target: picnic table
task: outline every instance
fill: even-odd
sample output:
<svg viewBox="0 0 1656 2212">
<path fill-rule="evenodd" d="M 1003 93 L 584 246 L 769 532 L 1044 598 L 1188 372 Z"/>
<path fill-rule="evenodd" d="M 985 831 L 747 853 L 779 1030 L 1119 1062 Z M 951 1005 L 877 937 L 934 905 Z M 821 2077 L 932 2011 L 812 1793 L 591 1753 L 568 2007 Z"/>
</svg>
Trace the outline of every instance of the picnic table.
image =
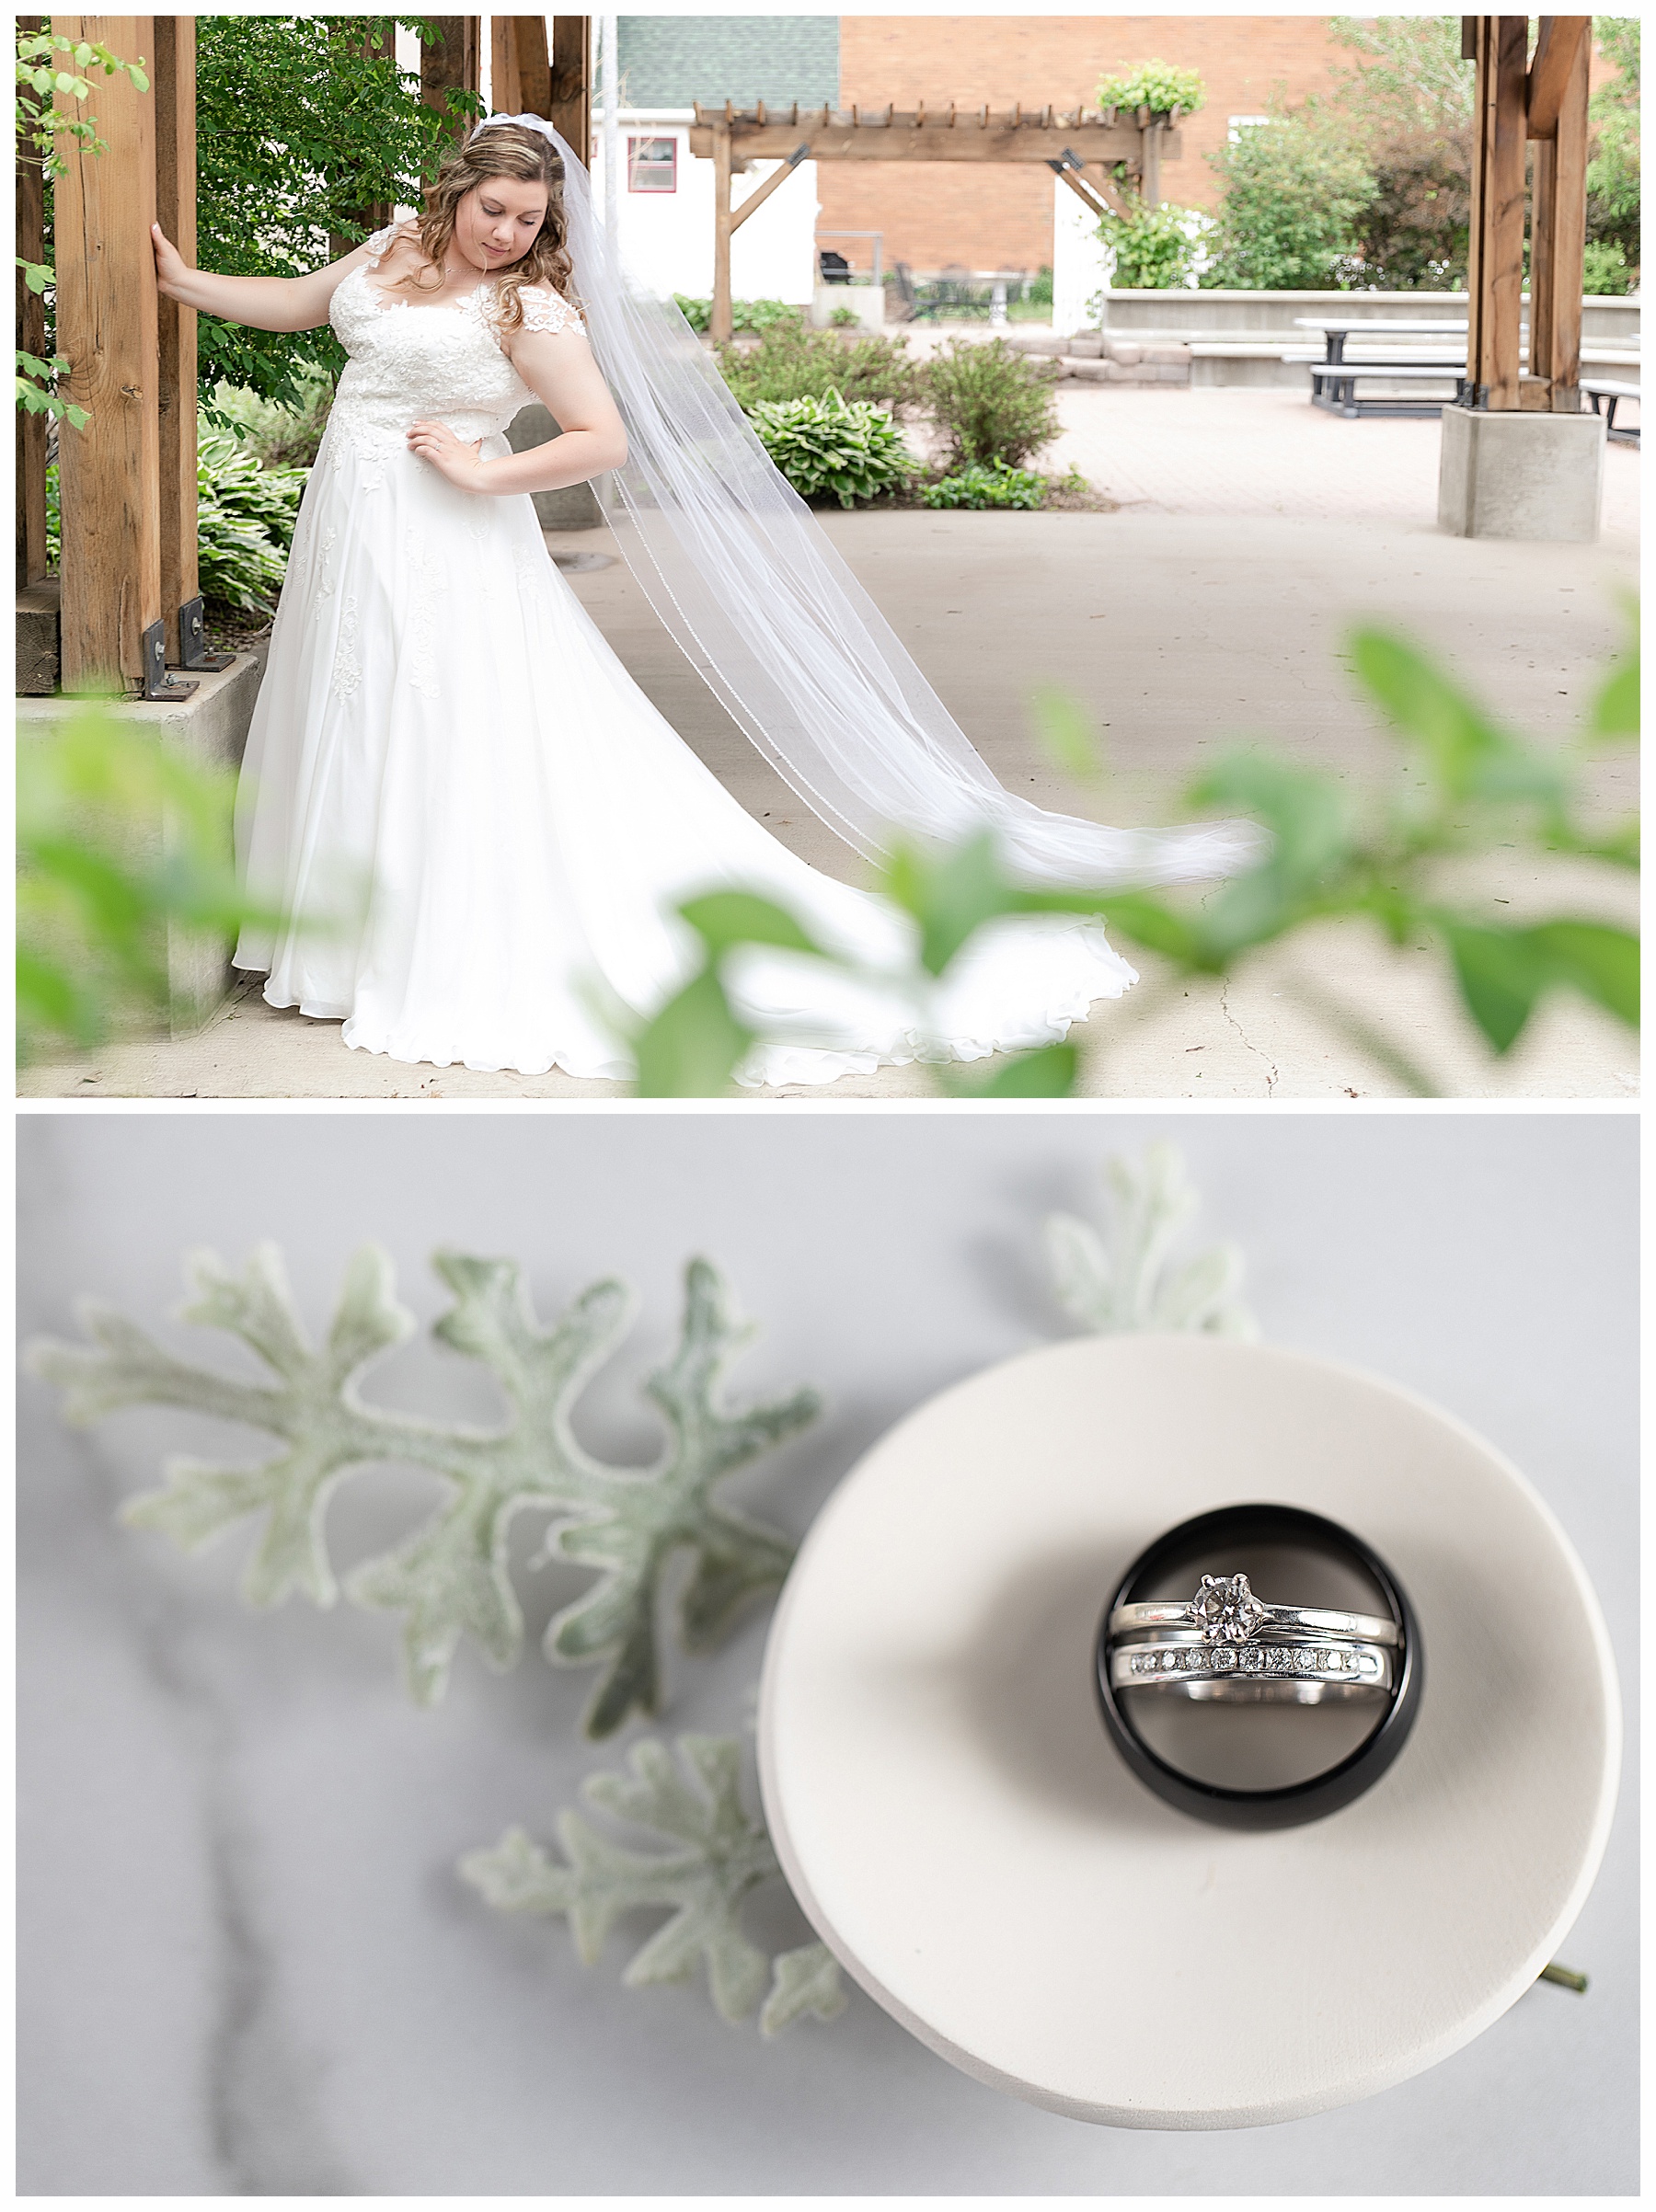
<svg viewBox="0 0 1656 2212">
<path fill-rule="evenodd" d="M 1411 416 L 1440 413 L 1443 399 L 1392 393 L 1383 395 L 1359 395 L 1359 382 L 1380 380 L 1391 384 L 1455 379 L 1457 401 L 1463 395 L 1466 380 L 1466 340 L 1468 327 L 1466 319 L 1431 318 L 1378 318 L 1372 316 L 1295 317 L 1294 327 L 1321 332 L 1325 349 L 1320 361 L 1309 351 L 1285 354 L 1284 360 L 1304 360 L 1310 368 L 1312 402 L 1353 419 L 1360 415 Z M 1400 359 L 1349 361 L 1344 350 L 1349 338 L 1372 346 L 1395 338 L 1443 338 L 1446 350 L 1442 358 L 1424 358 L 1411 350 Z M 1456 336 L 1463 341 L 1451 355 L 1447 350 L 1447 341 Z"/>
</svg>

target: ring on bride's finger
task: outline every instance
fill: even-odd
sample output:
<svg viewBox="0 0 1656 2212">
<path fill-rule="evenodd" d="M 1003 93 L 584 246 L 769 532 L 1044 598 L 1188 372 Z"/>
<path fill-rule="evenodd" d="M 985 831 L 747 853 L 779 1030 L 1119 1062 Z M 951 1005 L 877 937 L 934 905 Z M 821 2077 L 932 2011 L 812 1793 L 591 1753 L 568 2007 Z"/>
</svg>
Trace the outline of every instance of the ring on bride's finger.
<svg viewBox="0 0 1656 2212">
<path fill-rule="evenodd" d="M 1214 1645 L 1242 1646 L 1261 1633 L 1277 1639 L 1285 1633 L 1300 1639 L 1331 1638 L 1396 1647 L 1402 1642 L 1397 1622 L 1387 1618 L 1321 1608 L 1304 1608 L 1262 1602 L 1252 1591 L 1246 1574 L 1225 1576 L 1202 1575 L 1198 1591 L 1189 1599 L 1119 1605 L 1110 1615 L 1106 1630 L 1110 1640 L 1151 1630 L 1191 1630 Z"/>
<path fill-rule="evenodd" d="M 1204 1638 L 1160 1636 L 1142 1642 L 1113 1645 L 1108 1657 L 1111 1687 L 1170 1690 L 1191 1698 L 1241 1698 L 1267 1702 L 1320 1702 L 1362 1693 L 1390 1692 L 1394 1679 L 1394 1652 L 1374 1643 L 1260 1642 L 1210 1642 Z"/>
</svg>

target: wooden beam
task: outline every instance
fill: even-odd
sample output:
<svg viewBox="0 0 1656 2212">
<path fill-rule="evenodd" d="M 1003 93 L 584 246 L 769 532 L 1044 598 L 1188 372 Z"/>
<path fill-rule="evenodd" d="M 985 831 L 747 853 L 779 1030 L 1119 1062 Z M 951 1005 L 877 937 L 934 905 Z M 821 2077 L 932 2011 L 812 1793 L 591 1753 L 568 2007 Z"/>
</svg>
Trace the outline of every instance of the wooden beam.
<svg viewBox="0 0 1656 2212">
<path fill-rule="evenodd" d="M 1569 87 L 1573 84 L 1579 54 L 1591 47 L 1592 17 L 1540 17 L 1537 45 L 1527 76 L 1527 127 L 1530 139 L 1547 140 L 1556 135 L 1561 105 Z"/>
<path fill-rule="evenodd" d="M 98 77 L 91 108 L 108 152 L 93 156 L 65 146 L 66 174 L 56 182 L 54 239 L 58 347 L 68 358 L 67 395 L 91 413 L 84 430 L 64 430 L 60 449 L 62 536 L 62 684 L 69 693 L 132 687 L 142 682 L 142 633 L 162 615 L 158 499 L 157 303 L 150 226 L 155 216 L 155 109 L 151 93 L 137 93 L 125 77 Z M 102 41 L 123 59 L 150 61 L 155 53 L 154 17 L 54 15 L 52 28 L 75 41 Z"/>
<path fill-rule="evenodd" d="M 1535 185 L 1531 231 L 1531 372 L 1546 380 L 1547 407 L 1558 413 L 1581 412 L 1580 373 L 1588 144 L 1591 40 L 1585 38 L 1575 45 L 1570 75 L 1560 94 L 1553 136 L 1535 142 L 1533 153 Z"/>
<path fill-rule="evenodd" d="M 17 583 L 21 590 L 47 573 L 46 524 L 47 417 L 16 410 Z M 15 206 L 17 256 L 37 265 L 44 262 L 42 174 L 40 160 L 18 134 Z M 16 345 L 40 360 L 46 352 L 44 302 L 27 287 L 20 269 L 16 277 Z"/>
<path fill-rule="evenodd" d="M 1089 211 L 1102 220 L 1106 214 L 1112 213 L 1123 220 L 1130 220 L 1130 212 L 1110 179 L 1097 179 L 1079 174 L 1063 162 L 1052 165 L 1056 176 L 1081 199 Z"/>
<path fill-rule="evenodd" d="M 844 114 L 812 114 L 798 126 L 778 120 L 762 126 L 739 115 L 730 119 L 730 129 L 737 158 L 786 159 L 802 135 L 808 137 L 811 158 L 821 160 L 873 160 L 996 162 L 1050 162 L 1073 148 L 1087 165 L 1125 163 L 1136 170 L 1143 157 L 1142 135 L 1136 124 L 1103 125 L 1096 119 L 1048 128 L 1039 117 L 1015 125 L 1009 116 L 993 117 L 985 109 L 969 128 L 915 127 L 914 114 L 894 114 L 890 123 L 863 117 L 855 123 Z M 702 159 L 713 155 L 712 116 L 706 109 L 690 132 L 690 152 Z M 1160 130 L 1160 157 L 1165 161 L 1182 157 L 1181 133 Z"/>
<path fill-rule="evenodd" d="M 438 110 L 451 137 L 461 139 L 470 126 L 468 116 L 450 103 L 449 94 L 459 91 L 476 94 L 480 90 L 480 17 L 442 16 L 429 18 L 437 35 L 431 43 L 420 43 L 420 95 L 422 103 Z"/>
<path fill-rule="evenodd" d="M 492 103 L 495 113 L 529 113 L 546 117 L 551 105 L 551 67 L 547 46 L 545 16 L 491 16 Z"/>
<path fill-rule="evenodd" d="M 592 152 L 592 17 L 558 16 L 552 18 L 552 50 L 548 119 L 585 163 L 590 163 Z"/>
<path fill-rule="evenodd" d="M 1520 329 L 1525 205 L 1524 178 L 1527 17 L 1479 17 L 1476 22 L 1477 85 L 1469 270 L 1468 372 L 1478 404 L 1501 412 L 1519 408 L 1521 380 Z"/>
<path fill-rule="evenodd" d="M 1166 150 L 1164 144 L 1164 125 L 1152 119 L 1143 126 L 1141 133 L 1141 197 L 1146 206 L 1154 208 L 1161 204 L 1161 164 Z"/>
<path fill-rule="evenodd" d="M 778 189 L 806 158 L 809 148 L 802 144 L 731 212 L 730 225 L 732 234 Z"/>
<path fill-rule="evenodd" d="M 730 261 L 732 225 L 731 192 L 732 159 L 731 135 L 729 124 L 721 120 L 714 124 L 708 133 L 714 166 L 715 221 L 713 291 L 710 305 L 709 335 L 715 344 L 728 343 L 733 336 L 733 310 Z"/>
<path fill-rule="evenodd" d="M 165 298 L 157 299 L 160 588 L 168 662 L 178 667 L 186 657 L 179 628 L 179 610 L 199 594 L 197 514 L 197 317 L 194 310 Z M 152 74 L 156 138 L 156 218 L 190 266 L 195 266 L 197 214 L 195 97 L 195 17 L 162 16 L 154 18 L 155 66 Z"/>
</svg>

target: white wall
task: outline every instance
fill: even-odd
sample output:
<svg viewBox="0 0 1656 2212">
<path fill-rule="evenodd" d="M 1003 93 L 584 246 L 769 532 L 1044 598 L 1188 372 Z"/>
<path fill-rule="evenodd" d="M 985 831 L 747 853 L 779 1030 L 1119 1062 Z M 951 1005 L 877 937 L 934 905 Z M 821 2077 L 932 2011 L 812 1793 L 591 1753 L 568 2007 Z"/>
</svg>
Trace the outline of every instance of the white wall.
<svg viewBox="0 0 1656 2212">
<path fill-rule="evenodd" d="M 1063 179 L 1053 176 L 1053 331 L 1064 335 L 1100 327 L 1098 310 L 1087 304 L 1109 286 L 1114 257 L 1097 235 L 1098 220 Z"/>
<path fill-rule="evenodd" d="M 689 155 L 689 122 L 679 118 L 660 120 L 623 109 L 620 118 L 623 188 L 620 201 L 620 244 L 627 261 L 641 281 L 663 294 L 678 292 L 693 297 L 710 297 L 713 273 L 714 164 Z M 737 299 L 766 297 L 809 306 L 814 292 L 814 234 L 818 212 L 816 164 L 807 161 L 733 236 L 731 249 L 732 292 Z M 678 143 L 676 191 L 639 193 L 626 190 L 626 140 L 630 134 L 674 138 Z M 757 161 L 747 174 L 734 178 L 732 198 L 736 207 L 779 165 Z"/>
</svg>

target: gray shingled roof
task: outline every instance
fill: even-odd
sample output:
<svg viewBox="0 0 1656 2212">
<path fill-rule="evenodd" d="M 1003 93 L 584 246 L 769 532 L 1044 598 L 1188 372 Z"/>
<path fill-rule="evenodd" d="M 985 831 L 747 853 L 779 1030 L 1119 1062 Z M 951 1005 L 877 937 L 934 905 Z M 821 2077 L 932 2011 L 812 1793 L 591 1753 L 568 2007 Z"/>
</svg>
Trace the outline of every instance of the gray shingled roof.
<svg viewBox="0 0 1656 2212">
<path fill-rule="evenodd" d="M 837 16 L 621 16 L 618 20 L 618 50 L 622 98 L 627 105 L 643 109 L 684 109 L 696 102 L 751 106 L 756 101 L 837 106 L 839 92 L 839 31 Z"/>
</svg>

